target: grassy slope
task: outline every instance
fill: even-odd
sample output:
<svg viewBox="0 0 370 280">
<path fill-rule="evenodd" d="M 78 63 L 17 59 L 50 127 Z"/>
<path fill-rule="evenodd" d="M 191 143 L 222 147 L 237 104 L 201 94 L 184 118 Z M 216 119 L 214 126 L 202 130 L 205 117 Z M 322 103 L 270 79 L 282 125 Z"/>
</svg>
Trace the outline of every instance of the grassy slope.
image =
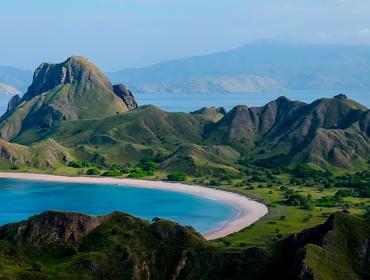
<svg viewBox="0 0 370 280">
<path fill-rule="evenodd" d="M 163 162 L 162 167 L 169 170 L 188 171 L 194 175 L 198 172 L 202 174 L 223 171 L 238 172 L 232 166 L 239 156 L 237 152 L 228 147 L 218 146 L 202 146 L 202 134 L 203 128 L 212 122 L 201 115 L 193 115 L 182 113 L 167 113 L 153 106 L 144 106 L 136 110 L 127 113 L 114 115 L 107 117 L 90 120 L 90 119 L 60 122 L 50 129 L 33 129 L 27 130 L 15 139 L 18 143 L 27 144 L 33 143 L 50 138 L 64 146 L 73 148 L 80 159 L 101 164 L 124 163 L 135 163 L 146 157 L 155 157 L 168 160 Z"/>
<path fill-rule="evenodd" d="M 311 210 L 302 209 L 298 206 L 289 206 L 284 204 L 284 194 L 278 186 L 258 188 L 258 183 L 254 183 L 255 189 L 251 190 L 241 187 L 235 187 L 236 181 L 230 184 L 226 184 L 221 187 L 223 189 L 240 193 L 244 195 L 252 197 L 262 201 L 269 207 L 269 213 L 263 218 L 251 226 L 219 240 L 212 241 L 219 245 L 225 240 L 231 243 L 228 247 L 235 248 L 249 246 L 265 246 L 294 232 L 300 231 L 306 228 L 314 226 L 324 222 L 330 214 L 343 209 L 343 207 L 315 207 Z M 314 187 L 291 186 L 290 189 L 303 195 L 311 195 L 315 200 L 327 196 L 333 196 L 340 188 L 334 188 L 319 190 Z M 364 213 L 364 205 L 370 205 L 370 198 L 359 198 L 347 197 L 343 199 L 347 206 L 347 210 L 356 215 L 360 215 Z M 284 174 L 282 180 L 287 179 Z"/>
<path fill-rule="evenodd" d="M 0 129 L 2 138 L 7 139 L 12 139 L 17 136 L 19 132 L 35 127 L 46 128 L 51 126 L 55 120 L 74 119 L 87 119 L 94 118 L 126 111 L 126 109 L 118 97 L 104 87 L 100 88 L 96 86 L 92 89 L 89 84 L 81 83 L 60 85 L 49 91 L 40 95 L 35 96 L 31 100 L 25 101 L 12 113 L 8 116 L 3 116 Z"/>
</svg>

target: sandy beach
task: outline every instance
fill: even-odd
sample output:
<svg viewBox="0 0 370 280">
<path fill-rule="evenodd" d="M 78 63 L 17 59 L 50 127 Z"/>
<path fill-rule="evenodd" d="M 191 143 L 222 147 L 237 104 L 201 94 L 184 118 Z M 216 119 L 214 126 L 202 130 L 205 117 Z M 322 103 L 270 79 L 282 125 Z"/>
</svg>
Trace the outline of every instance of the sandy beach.
<svg viewBox="0 0 370 280">
<path fill-rule="evenodd" d="M 0 172 L 0 178 L 19 179 L 25 180 L 48 181 L 56 182 L 79 183 L 104 184 L 110 184 L 131 186 L 144 188 L 157 189 L 187 193 L 221 201 L 230 205 L 239 210 L 237 216 L 230 220 L 226 221 L 220 228 L 204 234 L 205 239 L 210 240 L 226 236 L 232 233 L 237 232 L 246 227 L 252 224 L 264 216 L 268 213 L 268 208 L 263 204 L 241 195 L 235 193 L 199 186 L 172 182 L 154 181 L 131 179 L 105 178 L 91 177 L 71 177 L 41 174 L 27 173 L 10 173 Z"/>
</svg>

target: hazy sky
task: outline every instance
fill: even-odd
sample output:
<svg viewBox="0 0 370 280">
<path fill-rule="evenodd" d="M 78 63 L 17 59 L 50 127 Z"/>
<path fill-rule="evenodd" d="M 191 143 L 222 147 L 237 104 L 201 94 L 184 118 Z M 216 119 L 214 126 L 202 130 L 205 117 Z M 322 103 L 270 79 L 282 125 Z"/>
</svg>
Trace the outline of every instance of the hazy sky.
<svg viewBox="0 0 370 280">
<path fill-rule="evenodd" d="M 12 65 L 27 69 L 32 69 L 43 61 L 53 61 L 58 62 L 73 54 L 85 55 L 106 71 L 142 66 L 169 59 L 198 55 L 237 47 L 249 42 L 263 39 L 280 41 L 320 43 L 370 43 L 370 0 L 192 0 L 37 0 L 0 0 L 0 65 Z"/>
</svg>

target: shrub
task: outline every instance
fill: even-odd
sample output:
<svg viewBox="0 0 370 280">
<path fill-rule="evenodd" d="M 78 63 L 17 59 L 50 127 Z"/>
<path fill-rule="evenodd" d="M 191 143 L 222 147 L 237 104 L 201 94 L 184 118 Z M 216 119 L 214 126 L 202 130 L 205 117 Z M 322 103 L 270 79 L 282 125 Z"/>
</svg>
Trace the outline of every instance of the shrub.
<svg viewBox="0 0 370 280">
<path fill-rule="evenodd" d="M 68 166 L 72 167 L 73 168 L 77 168 L 90 167 L 91 165 L 91 164 L 86 162 L 82 162 L 78 160 L 73 161 L 69 162 Z"/>
<path fill-rule="evenodd" d="M 331 174 L 330 173 L 315 169 L 306 164 L 299 164 L 293 171 L 293 175 L 294 175 L 299 178 L 309 178 L 314 179 L 331 176 Z"/>
<path fill-rule="evenodd" d="M 212 179 L 209 181 L 209 185 L 214 186 L 221 186 L 221 183 L 219 181 Z"/>
<path fill-rule="evenodd" d="M 314 204 L 319 207 L 333 207 L 337 206 L 338 199 L 335 198 L 337 197 L 331 197 L 325 196 L 327 197 L 323 197 L 317 200 L 315 200 Z"/>
<path fill-rule="evenodd" d="M 153 160 L 151 159 L 144 159 L 140 161 L 140 163 L 136 166 L 138 167 L 145 171 L 149 171 L 153 172 L 157 170 L 159 166 L 159 164 Z"/>
<path fill-rule="evenodd" d="M 101 173 L 101 171 L 97 168 L 92 168 L 88 170 L 87 170 L 86 174 L 89 175 L 100 175 Z"/>
<path fill-rule="evenodd" d="M 137 167 L 133 169 L 132 169 L 128 177 L 133 178 L 138 178 L 152 175 L 154 173 L 146 171 L 145 171 L 138 167 Z"/>
<path fill-rule="evenodd" d="M 71 161 L 68 165 L 73 168 L 82 168 L 83 166 L 82 162 L 78 161 Z"/>
<path fill-rule="evenodd" d="M 187 177 L 185 174 L 181 173 L 172 173 L 167 175 L 167 179 L 171 181 L 184 181 L 188 178 Z"/>
<path fill-rule="evenodd" d="M 349 189 L 342 189 L 338 190 L 335 194 L 335 197 L 338 198 L 346 197 L 351 196 L 353 195 L 353 191 Z"/>
<path fill-rule="evenodd" d="M 292 194 L 287 196 L 287 204 L 293 206 L 299 206 L 304 209 L 309 210 L 311 210 L 313 207 L 312 200 L 311 198 L 307 196 L 303 196 L 299 194 Z"/>
<path fill-rule="evenodd" d="M 130 172 L 128 167 L 123 167 L 120 169 L 123 174 L 128 174 Z"/>
</svg>

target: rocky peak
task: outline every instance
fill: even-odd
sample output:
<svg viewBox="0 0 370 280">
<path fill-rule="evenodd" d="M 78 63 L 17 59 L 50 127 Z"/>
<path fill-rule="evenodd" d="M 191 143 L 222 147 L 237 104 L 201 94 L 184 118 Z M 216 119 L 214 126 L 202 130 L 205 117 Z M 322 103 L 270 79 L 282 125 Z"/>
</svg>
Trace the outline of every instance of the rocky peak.
<svg viewBox="0 0 370 280">
<path fill-rule="evenodd" d="M 212 114 L 210 113 L 217 114 L 226 115 L 227 113 L 226 109 L 223 107 L 217 107 L 213 106 L 211 107 L 202 107 L 201 109 L 191 112 L 191 114 Z"/>
<path fill-rule="evenodd" d="M 350 99 L 348 99 L 343 96 L 337 96 L 334 98 L 322 98 L 313 102 L 305 107 L 305 110 L 302 111 L 302 115 L 305 115 L 310 122 L 317 127 L 330 128 L 345 128 L 358 120 L 363 111 L 367 111 L 367 108 L 360 104 Z"/>
<path fill-rule="evenodd" d="M 85 58 L 77 56 L 74 56 L 59 64 L 43 63 L 35 70 L 33 81 L 27 92 L 20 101 L 15 98 L 10 105 L 11 110 L 0 118 L 0 135 L 7 140 L 11 140 L 27 129 L 32 128 L 50 128 L 57 121 L 98 118 L 128 111 L 137 107 L 136 102 L 131 92 L 123 85 L 119 85 L 115 87 L 115 93 L 112 84 L 95 65 Z M 14 106 L 22 101 L 22 108 Z"/>
<path fill-rule="evenodd" d="M 113 91 L 125 104 L 128 110 L 132 110 L 138 107 L 138 105 L 132 93 L 127 87 L 127 86 L 123 84 L 113 85 Z"/>
<path fill-rule="evenodd" d="M 17 95 L 19 94 L 15 95 L 9 100 L 6 113 L 8 113 L 12 111 L 21 103 L 21 99 L 19 95 Z"/>
<path fill-rule="evenodd" d="M 285 96 L 281 96 L 277 98 L 276 101 L 278 103 L 287 103 L 291 101 L 290 99 Z"/>
<path fill-rule="evenodd" d="M 50 90 L 59 85 L 74 83 L 84 83 L 105 88 L 112 91 L 112 84 L 100 71 L 97 67 L 86 58 L 79 56 L 72 56 L 62 63 L 58 64 L 48 63 L 43 63 L 35 70 L 32 83 L 24 97 L 25 100 L 28 100 L 35 96 Z"/>
<path fill-rule="evenodd" d="M 347 96 L 344 94 L 339 94 L 335 96 L 334 97 L 334 98 L 339 99 L 347 99 Z"/>
<path fill-rule="evenodd" d="M 214 107 L 204 107 L 198 110 L 192 112 L 189 114 L 196 115 L 201 115 L 205 118 L 214 122 L 216 122 L 222 119 L 227 113 L 226 109 L 222 107 L 216 107 L 212 106 Z"/>
</svg>

